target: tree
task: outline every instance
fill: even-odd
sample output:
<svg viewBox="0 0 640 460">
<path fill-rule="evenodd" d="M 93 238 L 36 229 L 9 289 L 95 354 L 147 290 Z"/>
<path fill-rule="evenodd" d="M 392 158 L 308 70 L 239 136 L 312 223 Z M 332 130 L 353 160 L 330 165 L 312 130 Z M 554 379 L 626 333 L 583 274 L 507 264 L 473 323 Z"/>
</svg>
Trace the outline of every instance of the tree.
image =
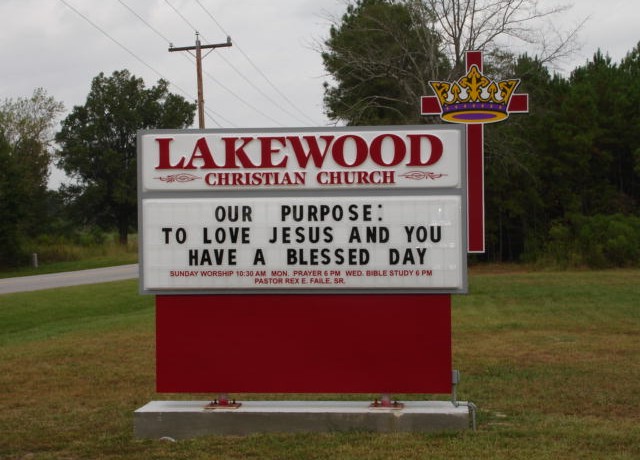
<svg viewBox="0 0 640 460">
<path fill-rule="evenodd" d="M 24 179 L 30 183 L 34 189 L 46 189 L 49 173 L 49 166 L 51 158 L 50 145 L 53 139 L 53 127 L 57 117 L 64 109 L 64 105 L 48 95 L 44 89 L 40 88 L 35 90 L 30 98 L 7 99 L 0 104 L 0 132 L 16 159 L 29 166 L 23 173 L 30 175 Z"/>
<path fill-rule="evenodd" d="M 494 261 L 516 261 L 524 258 L 532 260 L 540 255 L 549 226 L 548 214 L 557 205 L 552 197 L 565 183 L 542 180 L 549 168 L 549 162 L 557 160 L 557 148 L 550 133 L 560 121 L 557 107 L 568 92 L 568 83 L 558 75 L 552 76 L 540 60 L 526 56 L 501 60 L 501 68 L 491 68 L 492 74 L 517 75 L 522 80 L 518 90 L 528 94 L 530 99 L 534 101 L 527 116 L 512 116 L 505 122 L 485 125 L 485 155 L 486 225 L 487 258 Z"/>
<path fill-rule="evenodd" d="M 627 95 L 624 101 L 622 117 L 625 121 L 622 136 L 620 140 L 629 150 L 622 156 L 618 156 L 617 168 L 620 173 L 619 182 L 620 188 L 635 201 L 636 211 L 640 211 L 640 114 L 637 109 L 640 102 L 640 42 L 634 48 L 621 62 L 620 69 L 622 76 L 621 92 Z"/>
<path fill-rule="evenodd" d="M 458 78 L 464 71 L 464 51 L 469 50 L 483 50 L 487 54 L 488 64 L 511 53 L 505 51 L 507 41 L 512 48 L 514 40 L 527 47 L 543 63 L 552 62 L 573 52 L 577 33 L 582 24 L 563 33 L 552 26 L 551 19 L 567 10 L 567 6 L 545 8 L 540 6 L 540 0 L 353 0 L 348 4 L 346 13 L 331 26 L 329 38 L 324 42 L 322 57 L 325 68 L 333 78 L 335 84 L 325 83 L 325 107 L 330 118 L 352 124 L 389 124 L 426 122 L 419 114 L 418 103 L 420 97 L 432 92 L 427 82 L 431 80 Z M 544 27 L 545 33 L 540 33 L 540 27 Z"/>
<path fill-rule="evenodd" d="M 94 223 L 105 228 L 117 228 L 121 244 L 127 244 L 129 230 L 137 226 L 136 161 L 136 136 L 138 130 L 157 128 L 183 128 L 192 124 L 195 111 L 195 105 L 168 91 L 168 82 L 160 79 L 155 87 L 146 88 L 143 80 L 130 74 L 128 70 L 115 71 L 109 78 L 102 73 L 93 79 L 90 92 L 84 105 L 75 107 L 63 122 L 61 131 L 57 134 L 56 139 L 61 148 L 58 154 L 58 165 L 69 175 L 76 180 L 76 184 L 67 186 L 65 191 L 75 198 L 75 203 L 81 210 L 86 223 Z"/>
<path fill-rule="evenodd" d="M 433 29 L 437 31 L 456 72 L 464 69 L 464 51 L 469 50 L 482 50 L 488 53 L 505 50 L 505 42 L 508 40 L 511 48 L 514 41 L 534 47 L 532 51 L 541 62 L 551 62 L 575 52 L 575 38 L 582 24 L 565 32 L 558 30 L 549 20 L 570 8 L 566 5 L 545 8 L 541 6 L 540 0 L 407 0 L 414 12 L 414 17 L 422 18 L 427 17 L 431 18 Z"/>
<path fill-rule="evenodd" d="M 57 117 L 63 111 L 63 105 L 47 95 L 43 89 L 36 89 L 30 98 L 7 99 L 0 103 L 0 266 L 17 265 L 23 255 L 25 239 L 36 235 L 46 222 L 46 203 L 47 185 L 51 155 L 51 142 L 53 138 L 53 127 Z"/>
<path fill-rule="evenodd" d="M 497 260 L 535 260 L 545 256 L 562 263 L 585 264 L 598 267 L 638 265 L 637 244 L 640 239 L 638 186 L 640 178 L 635 154 L 640 146 L 640 117 L 636 111 L 640 100 L 637 53 L 632 52 L 618 65 L 598 51 L 591 61 L 573 71 L 569 78 L 551 77 L 540 61 L 520 57 L 508 73 L 522 77 L 521 89 L 535 101 L 528 116 L 511 118 L 498 126 L 487 125 L 486 138 L 487 241 L 491 258 Z"/>
<path fill-rule="evenodd" d="M 346 121 L 348 125 L 379 124 L 404 124 L 421 122 L 417 105 L 420 97 L 428 92 L 428 82 L 448 71 L 448 64 L 443 54 L 439 52 L 438 38 L 431 30 L 415 21 L 405 3 L 392 0 L 358 0 L 349 6 L 340 23 L 332 26 L 322 54 L 324 66 L 334 79 L 335 85 L 325 84 L 325 104 L 329 118 Z"/>
<path fill-rule="evenodd" d="M 23 218 L 23 203 L 17 186 L 20 181 L 15 167 L 17 163 L 13 158 L 10 147 L 4 136 L 0 136 L 0 266 L 6 266 L 17 265 L 17 261 L 20 257 L 21 239 L 20 231 L 19 227 Z"/>
</svg>

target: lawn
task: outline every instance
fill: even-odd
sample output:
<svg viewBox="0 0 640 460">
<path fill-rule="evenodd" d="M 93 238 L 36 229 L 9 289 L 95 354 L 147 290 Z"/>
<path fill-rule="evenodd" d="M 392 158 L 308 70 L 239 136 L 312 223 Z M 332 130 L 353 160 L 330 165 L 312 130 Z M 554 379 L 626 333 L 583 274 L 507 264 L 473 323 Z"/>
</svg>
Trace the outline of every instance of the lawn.
<svg viewBox="0 0 640 460">
<path fill-rule="evenodd" d="M 640 270 L 537 272 L 472 269 L 469 295 L 453 297 L 453 365 L 463 373 L 458 398 L 473 401 L 479 406 L 478 431 L 432 434 L 376 434 L 359 432 L 318 434 L 276 434 L 241 437 L 215 436 L 173 443 L 133 439 L 133 411 L 153 399 L 205 399 L 204 395 L 159 395 L 154 392 L 154 324 L 153 297 L 137 295 L 137 281 L 130 281 L 0 296 L 0 458 L 258 458 L 357 458 L 378 459 L 437 458 L 525 458 L 546 459 L 569 458 L 640 458 Z M 331 395 L 295 395 L 295 398 L 332 399 Z M 267 395 L 231 395 L 240 399 L 261 398 Z M 411 395 L 411 399 L 430 398 L 426 395 Z"/>
</svg>

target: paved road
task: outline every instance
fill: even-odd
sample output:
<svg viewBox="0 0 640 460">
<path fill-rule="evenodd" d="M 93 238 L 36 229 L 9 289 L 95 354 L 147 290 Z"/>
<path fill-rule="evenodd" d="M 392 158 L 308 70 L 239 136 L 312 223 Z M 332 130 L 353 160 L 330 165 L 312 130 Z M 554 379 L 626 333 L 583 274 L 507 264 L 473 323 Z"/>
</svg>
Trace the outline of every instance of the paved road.
<svg viewBox="0 0 640 460">
<path fill-rule="evenodd" d="M 87 284 L 92 284 L 137 278 L 139 274 L 137 264 L 119 266 L 59 273 L 0 279 L 0 294 L 31 291 Z"/>
</svg>

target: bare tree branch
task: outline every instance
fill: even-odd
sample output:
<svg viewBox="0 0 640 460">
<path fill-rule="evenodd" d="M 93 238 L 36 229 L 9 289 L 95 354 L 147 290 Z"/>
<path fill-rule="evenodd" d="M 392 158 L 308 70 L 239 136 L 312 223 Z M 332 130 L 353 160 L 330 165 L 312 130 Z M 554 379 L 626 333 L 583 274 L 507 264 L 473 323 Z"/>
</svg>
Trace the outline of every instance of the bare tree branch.
<svg viewBox="0 0 640 460">
<path fill-rule="evenodd" d="M 575 51 L 575 39 L 584 22 L 568 32 L 560 32 L 553 24 L 552 19 L 561 13 L 567 11 L 572 5 L 564 4 L 548 8 L 541 7 L 540 0 L 407 0 L 415 11 L 421 10 L 424 15 L 425 10 L 430 10 L 434 19 L 433 26 L 440 36 L 454 67 L 459 69 L 463 66 L 465 50 L 476 49 L 488 51 L 505 48 L 504 43 L 500 43 L 500 39 L 508 39 L 523 42 L 543 62 L 550 63 Z M 541 33 L 542 30 L 555 33 Z"/>
</svg>

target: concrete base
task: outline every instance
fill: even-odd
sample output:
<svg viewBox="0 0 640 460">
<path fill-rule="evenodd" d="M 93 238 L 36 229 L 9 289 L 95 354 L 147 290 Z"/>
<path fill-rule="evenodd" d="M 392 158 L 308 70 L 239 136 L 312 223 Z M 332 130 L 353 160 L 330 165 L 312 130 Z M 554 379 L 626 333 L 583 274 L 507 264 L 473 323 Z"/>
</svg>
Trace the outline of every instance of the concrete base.
<svg viewBox="0 0 640 460">
<path fill-rule="evenodd" d="M 255 433 L 284 432 L 288 433 L 311 432 L 363 431 L 374 432 L 430 432 L 446 430 L 464 430 L 470 427 L 469 408 L 462 403 L 457 407 L 447 401 L 407 401 L 402 409 L 370 408 L 369 402 L 347 401 L 244 401 L 238 409 L 204 409 L 209 401 L 152 401 L 134 412 L 134 435 L 138 438 L 159 439 L 163 437 L 182 439 L 208 435 L 247 435 Z"/>
</svg>

